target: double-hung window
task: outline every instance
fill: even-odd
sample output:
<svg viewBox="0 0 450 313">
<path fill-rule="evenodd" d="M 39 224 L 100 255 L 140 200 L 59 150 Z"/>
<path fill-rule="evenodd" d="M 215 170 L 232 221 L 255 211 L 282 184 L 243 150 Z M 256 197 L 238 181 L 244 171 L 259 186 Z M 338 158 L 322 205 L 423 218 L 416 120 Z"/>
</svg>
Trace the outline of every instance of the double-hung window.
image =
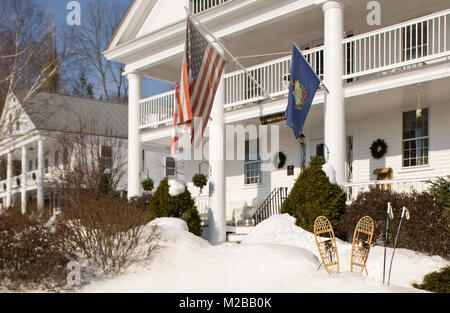
<svg viewBox="0 0 450 313">
<path fill-rule="evenodd" d="M 245 158 L 244 165 L 245 183 L 246 185 L 253 184 L 257 184 L 261 183 L 261 160 L 259 150 L 259 140 L 251 140 L 253 141 L 246 140 L 245 145 Z"/>
<path fill-rule="evenodd" d="M 166 176 L 174 176 L 176 173 L 176 163 L 174 158 L 170 157 L 166 157 Z"/>
<path fill-rule="evenodd" d="M 111 169 L 112 165 L 112 147 L 110 146 L 101 146 L 101 159 L 105 169 Z"/>
<path fill-rule="evenodd" d="M 403 115 L 403 167 L 409 167 L 427 165 L 429 161 L 429 154 L 428 109 L 422 109 L 422 116 L 418 118 L 416 116 L 416 111 L 404 112 Z"/>
</svg>

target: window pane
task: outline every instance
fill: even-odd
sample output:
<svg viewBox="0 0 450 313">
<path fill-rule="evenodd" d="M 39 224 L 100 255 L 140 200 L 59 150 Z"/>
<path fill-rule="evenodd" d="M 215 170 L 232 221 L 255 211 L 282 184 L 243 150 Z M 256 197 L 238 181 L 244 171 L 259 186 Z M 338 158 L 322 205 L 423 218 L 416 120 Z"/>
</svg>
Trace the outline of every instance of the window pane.
<svg viewBox="0 0 450 313">
<path fill-rule="evenodd" d="M 166 157 L 166 176 L 174 176 L 176 171 L 176 168 L 175 159 L 171 157 Z"/>
<path fill-rule="evenodd" d="M 403 162 L 404 167 L 423 165 L 428 164 L 428 115 L 428 109 L 424 109 L 422 112 L 422 117 L 418 118 L 416 116 L 416 112 L 412 111 L 403 113 Z"/>
</svg>

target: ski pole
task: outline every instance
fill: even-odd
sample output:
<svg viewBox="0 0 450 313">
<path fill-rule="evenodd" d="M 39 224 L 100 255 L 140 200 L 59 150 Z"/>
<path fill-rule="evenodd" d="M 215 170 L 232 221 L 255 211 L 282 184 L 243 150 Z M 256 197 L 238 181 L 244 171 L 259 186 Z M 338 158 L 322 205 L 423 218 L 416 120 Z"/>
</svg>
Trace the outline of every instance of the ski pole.
<svg viewBox="0 0 450 313">
<path fill-rule="evenodd" d="M 405 207 L 403 207 L 402 213 L 398 228 L 394 244 L 394 248 L 393 253 L 391 259 L 389 272 L 388 281 L 388 287 L 390 283 L 391 272 L 393 261 L 395 253 L 397 241 L 401 225 L 403 217 L 405 214 L 406 212 L 406 219 L 408 220 L 410 219 L 409 210 Z"/>
<path fill-rule="evenodd" d="M 383 286 L 385 283 L 385 272 L 386 262 L 386 258 L 388 235 L 389 219 L 393 220 L 393 212 L 392 207 L 390 202 L 389 201 L 387 207 L 386 226 L 385 238 L 384 247 L 384 255 L 383 274 Z"/>
</svg>

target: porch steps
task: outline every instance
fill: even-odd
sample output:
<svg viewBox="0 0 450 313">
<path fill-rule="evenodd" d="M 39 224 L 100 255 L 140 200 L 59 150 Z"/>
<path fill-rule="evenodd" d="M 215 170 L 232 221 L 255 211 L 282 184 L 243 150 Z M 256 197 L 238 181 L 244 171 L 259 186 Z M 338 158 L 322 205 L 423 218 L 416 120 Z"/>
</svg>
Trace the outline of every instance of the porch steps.
<svg viewBox="0 0 450 313">
<path fill-rule="evenodd" d="M 240 243 L 246 236 L 250 231 L 254 229 L 254 226 L 233 226 L 227 225 L 226 230 L 227 234 L 226 236 L 226 240 L 227 242 L 236 243 Z"/>
</svg>

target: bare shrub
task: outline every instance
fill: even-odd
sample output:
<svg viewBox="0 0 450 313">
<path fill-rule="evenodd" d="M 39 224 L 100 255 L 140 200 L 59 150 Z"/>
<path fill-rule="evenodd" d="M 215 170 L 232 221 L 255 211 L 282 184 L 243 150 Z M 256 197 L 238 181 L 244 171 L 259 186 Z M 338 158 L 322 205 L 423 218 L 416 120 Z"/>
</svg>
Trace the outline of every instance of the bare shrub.
<svg viewBox="0 0 450 313">
<path fill-rule="evenodd" d="M 79 251 L 93 264 L 102 269 L 104 273 L 117 273 L 128 267 L 141 258 L 149 258 L 156 248 L 157 233 L 156 226 L 149 230 L 145 225 L 148 220 L 142 210 L 131 204 L 125 199 L 112 197 L 105 197 L 98 199 L 86 196 L 71 204 L 66 210 L 64 215 L 71 230 L 68 239 L 73 248 Z"/>
<path fill-rule="evenodd" d="M 66 240 L 69 230 L 64 224 L 56 222 L 51 225 L 47 224 L 44 219 L 37 219 L 20 214 L 19 210 L 13 208 L 6 213 L 0 216 L 0 282 L 5 285 L 10 289 L 16 289 L 23 287 L 40 285 L 49 288 L 65 285 L 67 272 L 66 265 L 75 258 L 71 247 Z"/>
<path fill-rule="evenodd" d="M 367 192 L 361 193 L 353 203 L 346 208 L 345 212 L 341 217 L 339 224 L 336 230 L 336 234 L 352 234 L 355 226 L 360 218 L 365 215 L 371 216 L 375 222 L 374 238 L 382 242 L 384 242 L 386 225 L 386 213 L 387 203 L 390 202 L 394 210 L 394 218 L 389 224 L 388 246 L 392 246 L 394 241 L 401 215 L 402 207 L 405 206 L 410 212 L 411 218 L 407 221 L 403 220 L 398 239 L 397 247 L 404 248 L 432 255 L 439 255 L 448 259 L 449 253 L 449 219 L 442 204 L 434 196 L 429 193 L 418 193 L 414 192 L 409 194 L 395 192 L 378 188 L 374 188 Z M 345 240 L 345 235 L 340 236 Z"/>
</svg>

